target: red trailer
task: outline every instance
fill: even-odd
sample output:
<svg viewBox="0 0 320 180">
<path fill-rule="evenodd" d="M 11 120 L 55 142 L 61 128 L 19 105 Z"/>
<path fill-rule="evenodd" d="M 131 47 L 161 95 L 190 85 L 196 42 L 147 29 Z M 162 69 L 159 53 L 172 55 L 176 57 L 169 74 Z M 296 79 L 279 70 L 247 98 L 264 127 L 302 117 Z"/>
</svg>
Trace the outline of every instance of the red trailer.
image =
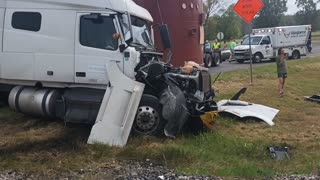
<svg viewBox="0 0 320 180">
<path fill-rule="evenodd" d="M 158 26 L 162 24 L 167 24 L 170 32 L 171 40 L 172 45 L 171 50 L 173 54 L 171 63 L 175 66 L 183 66 L 185 61 L 194 61 L 200 64 L 204 63 L 203 62 L 204 25 L 205 18 L 204 17 L 202 0 L 134 0 L 137 4 L 145 8 L 150 12 L 154 19 L 153 27 L 155 36 L 155 45 L 158 52 L 169 53 L 163 49 Z"/>
</svg>

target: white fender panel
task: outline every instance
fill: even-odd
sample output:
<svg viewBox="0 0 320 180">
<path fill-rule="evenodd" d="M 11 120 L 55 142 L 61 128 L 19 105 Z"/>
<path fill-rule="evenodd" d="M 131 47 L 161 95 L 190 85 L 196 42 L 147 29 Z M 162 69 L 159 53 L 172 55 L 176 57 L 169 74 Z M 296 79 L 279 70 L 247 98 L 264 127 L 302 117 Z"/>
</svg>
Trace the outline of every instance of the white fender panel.
<svg viewBox="0 0 320 180">
<path fill-rule="evenodd" d="M 111 87 L 108 87 L 104 96 L 95 124 L 94 124 L 89 137 L 88 142 L 90 144 L 98 143 L 105 144 L 112 146 L 117 146 L 122 147 L 126 145 L 132 126 L 135 116 L 137 110 L 143 93 L 144 88 L 144 84 L 134 81 L 123 74 L 120 70 L 115 62 L 111 62 L 106 65 L 107 75 L 110 80 Z"/>
<path fill-rule="evenodd" d="M 230 113 L 237 116 L 241 118 L 250 117 L 254 117 L 260 119 L 264 121 L 271 126 L 275 125 L 274 124 L 273 120 L 277 114 L 278 114 L 279 110 L 273 108 L 258 104 L 251 103 L 243 101 L 237 100 L 222 100 L 217 103 L 219 112 L 225 112 Z"/>
</svg>

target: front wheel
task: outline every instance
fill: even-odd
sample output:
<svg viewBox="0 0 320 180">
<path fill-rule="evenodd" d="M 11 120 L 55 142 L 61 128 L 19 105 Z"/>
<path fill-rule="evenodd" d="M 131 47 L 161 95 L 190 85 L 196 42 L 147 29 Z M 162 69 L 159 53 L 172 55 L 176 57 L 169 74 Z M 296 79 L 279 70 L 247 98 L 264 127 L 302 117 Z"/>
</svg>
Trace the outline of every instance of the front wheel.
<svg viewBox="0 0 320 180">
<path fill-rule="evenodd" d="M 152 95 L 144 94 L 141 99 L 136 115 L 134 123 L 132 127 L 133 134 L 138 135 L 160 136 L 163 135 L 165 123 L 164 119 L 162 118 L 161 105 L 158 98 Z"/>
<path fill-rule="evenodd" d="M 213 67 L 216 67 L 220 65 L 221 60 L 219 54 L 215 54 L 213 63 L 212 64 Z"/>
<path fill-rule="evenodd" d="M 261 53 L 256 53 L 255 55 L 254 53 L 253 62 L 256 63 L 260 63 L 262 61 L 263 57 Z"/>
<path fill-rule="evenodd" d="M 210 68 L 212 65 L 212 56 L 209 54 L 205 54 L 204 61 L 205 66 L 206 68 Z"/>
</svg>

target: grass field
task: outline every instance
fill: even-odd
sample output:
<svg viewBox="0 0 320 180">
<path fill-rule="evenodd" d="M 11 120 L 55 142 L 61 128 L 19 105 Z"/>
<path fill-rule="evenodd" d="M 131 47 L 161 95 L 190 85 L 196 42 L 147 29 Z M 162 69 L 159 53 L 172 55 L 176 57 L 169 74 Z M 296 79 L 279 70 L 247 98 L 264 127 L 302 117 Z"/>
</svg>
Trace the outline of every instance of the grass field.
<svg viewBox="0 0 320 180">
<path fill-rule="evenodd" d="M 319 42 L 320 40 L 320 31 L 316 31 L 318 32 L 313 32 L 312 35 L 312 41 L 316 41 Z"/>
<path fill-rule="evenodd" d="M 320 59 L 306 59 L 295 61 L 288 61 L 289 73 L 287 81 L 286 95 L 282 98 L 278 98 L 277 91 L 276 71 L 273 64 L 254 69 L 254 85 L 248 85 L 248 70 L 239 70 L 222 74 L 221 79 L 214 85 L 220 90 L 215 100 L 229 98 L 241 88 L 247 85 L 248 91 L 240 99 L 266 105 L 279 109 L 279 113 L 275 120 L 275 126 L 271 127 L 264 123 L 250 120 L 244 121 L 230 117 L 219 117 L 213 131 L 196 135 L 186 134 L 179 136 L 176 140 L 160 139 L 150 137 L 138 138 L 130 138 L 127 147 L 122 149 L 99 145 L 86 145 L 85 141 L 89 132 L 89 128 L 81 127 L 65 128 L 62 122 L 39 119 L 15 113 L 5 108 L 0 109 L 0 170 L 11 169 L 26 172 L 40 172 L 47 175 L 56 174 L 70 170 L 101 167 L 118 160 L 143 160 L 147 159 L 173 168 L 180 172 L 185 172 L 191 174 L 251 177 L 264 176 L 271 176 L 281 174 L 320 174 L 320 104 L 304 101 L 303 95 L 320 94 Z M 289 146 L 290 160 L 278 161 L 272 159 L 267 151 L 267 147 L 273 145 Z"/>
</svg>

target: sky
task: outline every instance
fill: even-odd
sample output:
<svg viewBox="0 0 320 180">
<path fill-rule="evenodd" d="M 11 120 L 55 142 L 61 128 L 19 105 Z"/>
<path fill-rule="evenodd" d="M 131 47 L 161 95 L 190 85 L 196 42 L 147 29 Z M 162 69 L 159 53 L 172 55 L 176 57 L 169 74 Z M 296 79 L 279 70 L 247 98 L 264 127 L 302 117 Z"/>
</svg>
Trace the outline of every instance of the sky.
<svg viewBox="0 0 320 180">
<path fill-rule="evenodd" d="M 296 13 L 296 12 L 300 10 L 296 7 L 295 2 L 295 0 L 288 0 L 287 3 L 288 11 L 284 14 L 288 15 L 292 15 Z M 223 4 L 227 7 L 233 3 L 235 3 L 238 1 L 236 0 L 226 0 L 222 1 L 224 2 Z M 320 4 L 318 4 L 317 7 L 317 9 L 320 9 Z"/>
</svg>

